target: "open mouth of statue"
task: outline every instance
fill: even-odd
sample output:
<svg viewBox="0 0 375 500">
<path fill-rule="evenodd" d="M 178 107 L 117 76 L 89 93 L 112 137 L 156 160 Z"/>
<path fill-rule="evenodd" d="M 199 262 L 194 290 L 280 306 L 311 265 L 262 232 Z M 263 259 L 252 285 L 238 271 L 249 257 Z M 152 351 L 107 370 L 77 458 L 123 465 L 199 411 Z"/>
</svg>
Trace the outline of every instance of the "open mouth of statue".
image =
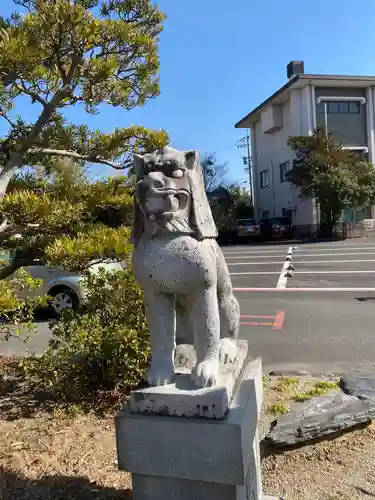
<svg viewBox="0 0 375 500">
<path fill-rule="evenodd" d="M 149 212 L 155 214 L 157 213 L 165 217 L 171 216 L 175 214 L 179 211 L 183 211 L 187 206 L 189 197 L 189 193 L 187 191 L 179 190 L 180 191 L 170 189 L 166 190 L 162 190 L 152 189 L 152 196 L 148 198 L 147 207 Z"/>
</svg>

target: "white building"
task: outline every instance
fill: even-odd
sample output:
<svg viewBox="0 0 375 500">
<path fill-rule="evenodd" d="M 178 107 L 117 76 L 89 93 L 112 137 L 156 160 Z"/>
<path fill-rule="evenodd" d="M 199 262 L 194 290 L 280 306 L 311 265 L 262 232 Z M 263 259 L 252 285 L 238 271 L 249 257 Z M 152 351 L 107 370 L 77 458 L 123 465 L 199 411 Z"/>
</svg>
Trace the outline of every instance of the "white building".
<svg viewBox="0 0 375 500">
<path fill-rule="evenodd" d="M 286 181 L 285 174 L 293 165 L 294 152 L 287 146 L 288 136 L 312 135 L 317 126 L 327 127 L 334 137 L 348 149 L 359 150 L 367 154 L 370 162 L 375 163 L 375 100 L 374 96 L 375 86 L 375 77 L 330 75 L 319 75 L 305 74 L 303 61 L 292 61 L 287 68 L 288 82 L 238 122 L 234 127 L 250 129 L 251 138 L 254 200 L 254 213 L 257 218 L 284 215 L 292 217 L 294 225 L 302 227 L 318 223 L 318 216 L 315 204 L 312 199 L 301 199 L 297 188 Z"/>
</svg>

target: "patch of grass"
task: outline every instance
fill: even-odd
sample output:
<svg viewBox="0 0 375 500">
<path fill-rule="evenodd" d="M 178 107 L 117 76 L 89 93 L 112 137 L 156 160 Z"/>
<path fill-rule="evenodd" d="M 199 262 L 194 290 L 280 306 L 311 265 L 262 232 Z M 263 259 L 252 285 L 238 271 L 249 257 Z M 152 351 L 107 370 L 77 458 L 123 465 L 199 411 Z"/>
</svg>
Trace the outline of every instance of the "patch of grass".
<svg viewBox="0 0 375 500">
<path fill-rule="evenodd" d="M 324 389 L 328 390 L 333 389 L 337 389 L 339 384 L 338 382 L 330 381 L 320 381 L 315 383 L 315 388 L 320 389 Z"/>
<path fill-rule="evenodd" d="M 338 383 L 330 381 L 320 381 L 315 383 L 312 389 L 303 393 L 295 393 L 292 397 L 293 400 L 297 402 L 302 402 L 309 401 L 312 397 L 325 395 L 331 390 L 338 388 Z"/>
<path fill-rule="evenodd" d="M 303 393 L 298 393 L 292 396 L 292 399 L 297 402 L 304 402 L 309 401 L 312 397 L 313 396 L 309 393 L 311 392 L 305 392 Z"/>
<path fill-rule="evenodd" d="M 278 392 L 284 392 L 296 387 L 297 386 L 299 382 L 298 378 L 294 377 L 289 377 L 291 378 L 281 378 L 279 384 L 273 389 Z"/>
<path fill-rule="evenodd" d="M 267 386 L 268 385 L 270 381 L 270 377 L 267 375 L 263 375 L 262 378 L 263 386 Z"/>
<path fill-rule="evenodd" d="M 266 407 L 266 413 L 271 416 L 276 417 L 279 415 L 288 413 L 290 411 L 285 402 L 283 400 Z"/>
</svg>

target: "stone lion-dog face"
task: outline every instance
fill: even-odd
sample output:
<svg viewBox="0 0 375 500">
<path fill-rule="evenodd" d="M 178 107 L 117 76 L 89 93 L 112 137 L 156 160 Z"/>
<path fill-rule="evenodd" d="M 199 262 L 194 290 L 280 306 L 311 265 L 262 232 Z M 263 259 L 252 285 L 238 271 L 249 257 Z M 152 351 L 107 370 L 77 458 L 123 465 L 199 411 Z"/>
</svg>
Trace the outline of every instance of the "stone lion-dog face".
<svg viewBox="0 0 375 500">
<path fill-rule="evenodd" d="M 205 191 L 199 155 L 196 151 L 180 152 L 168 146 L 154 153 L 135 156 L 136 187 L 132 238 L 135 245 L 132 261 L 135 276 L 144 291 L 146 316 L 149 328 L 152 351 L 152 359 L 147 376 L 150 385 L 162 385 L 170 383 L 174 376 L 174 355 L 177 339 L 184 339 L 184 343 L 193 343 L 197 356 L 197 364 L 191 376 L 198 387 L 215 385 L 219 375 L 219 364 L 233 361 L 236 354 L 236 342 L 239 326 L 239 305 L 233 294 L 230 276 L 222 253 L 216 241 L 217 232 Z"/>
<path fill-rule="evenodd" d="M 154 235 L 158 231 L 194 235 L 198 240 L 217 236 L 217 231 L 212 216 L 205 191 L 199 155 L 196 151 L 181 152 L 169 147 L 166 147 L 154 153 L 143 155 L 134 155 L 135 169 L 136 173 L 135 220 L 133 228 L 133 240 L 136 244 L 144 230 L 150 235 Z"/>
</svg>

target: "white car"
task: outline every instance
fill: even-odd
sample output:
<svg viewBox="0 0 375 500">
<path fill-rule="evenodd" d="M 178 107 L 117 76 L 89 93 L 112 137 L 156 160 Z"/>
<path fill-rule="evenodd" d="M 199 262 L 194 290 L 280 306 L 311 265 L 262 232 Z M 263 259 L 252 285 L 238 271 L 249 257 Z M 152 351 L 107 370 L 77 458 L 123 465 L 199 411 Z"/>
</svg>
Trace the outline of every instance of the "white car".
<svg viewBox="0 0 375 500">
<path fill-rule="evenodd" d="M 82 275 L 76 272 L 67 271 L 61 267 L 50 267 L 42 263 L 36 264 L 22 268 L 29 273 L 31 277 L 41 279 L 42 283 L 41 287 L 31 292 L 37 296 L 43 296 L 47 295 L 53 298 L 52 302 L 52 306 L 55 312 L 60 315 L 64 309 L 76 309 L 85 295 L 85 290 L 81 283 Z M 102 263 L 98 264 L 94 263 L 90 266 L 90 270 L 94 272 L 102 268 L 109 270 L 120 270 L 124 268 L 124 264 L 113 261 L 112 262 Z M 16 272 L 6 278 L 8 280 L 12 279 L 18 273 Z"/>
</svg>

